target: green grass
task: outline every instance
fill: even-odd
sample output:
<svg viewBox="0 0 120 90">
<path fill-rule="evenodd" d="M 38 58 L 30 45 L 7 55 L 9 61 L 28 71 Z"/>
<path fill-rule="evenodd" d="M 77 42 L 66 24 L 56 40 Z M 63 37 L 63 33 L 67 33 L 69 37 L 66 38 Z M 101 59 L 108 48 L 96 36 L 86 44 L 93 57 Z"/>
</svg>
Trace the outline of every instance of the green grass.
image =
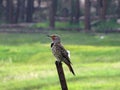
<svg viewBox="0 0 120 90">
<path fill-rule="evenodd" d="M 118 29 L 119 27 L 120 29 L 120 24 L 117 23 L 115 19 L 110 19 L 112 20 L 105 21 L 101 21 L 97 23 L 95 23 L 97 24 L 92 27 L 95 28 L 96 31 L 103 32 L 109 31 L 113 30 L 111 31 L 115 30 L 114 31 Z"/>
<path fill-rule="evenodd" d="M 71 24 L 68 22 L 56 22 L 55 24 L 57 29 L 58 28 L 84 28 L 84 24 L 85 23 L 81 22 L 78 24 Z M 41 23 L 37 23 L 32 26 L 32 27 L 39 28 L 48 28 L 49 26 L 49 22 L 39 22 Z"/>
<path fill-rule="evenodd" d="M 119 27 L 120 29 L 120 23 L 119 25 L 116 21 L 116 19 L 109 19 L 111 20 L 101 21 L 91 21 L 91 28 L 97 32 L 109 32 L 118 30 Z M 56 21 L 55 23 L 55 27 L 58 28 L 62 28 L 60 29 L 64 28 L 68 29 L 71 28 L 75 29 L 80 28 L 82 30 L 84 30 L 84 21 L 80 21 L 80 23 L 78 24 L 71 24 L 68 22 L 60 22 Z M 37 28 L 48 28 L 49 26 L 49 22 L 39 22 L 41 23 L 37 23 L 32 26 L 32 27 Z"/>
<path fill-rule="evenodd" d="M 53 56 L 51 52 L 50 45 L 51 40 L 43 34 L 13 34 L 1 33 L 0 36 L 0 90 L 61 90 L 58 77 L 55 66 L 54 62 L 55 58 Z M 77 32 L 73 31 L 74 32 L 62 31 L 50 31 L 47 33 L 56 33 L 60 35 L 65 48 L 71 51 L 71 61 L 76 74 L 76 76 L 73 76 L 69 71 L 66 65 L 64 63 L 63 65 L 68 86 L 69 90 L 120 90 L 120 60 L 120 34 L 109 34 L 105 35 L 101 33 L 97 34 L 90 34 Z M 101 36 L 105 36 L 102 39 Z"/>
</svg>

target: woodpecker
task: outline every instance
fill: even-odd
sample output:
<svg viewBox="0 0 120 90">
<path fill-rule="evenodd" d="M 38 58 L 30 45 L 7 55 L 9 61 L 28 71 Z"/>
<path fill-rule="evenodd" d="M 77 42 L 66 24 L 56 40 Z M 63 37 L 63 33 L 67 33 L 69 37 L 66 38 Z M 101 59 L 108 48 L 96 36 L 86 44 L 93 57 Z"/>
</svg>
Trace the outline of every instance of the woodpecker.
<svg viewBox="0 0 120 90">
<path fill-rule="evenodd" d="M 52 52 L 55 57 L 57 60 L 57 61 L 62 62 L 64 62 L 68 67 L 70 71 L 70 73 L 71 71 L 73 75 L 75 75 L 74 71 L 71 65 L 72 64 L 69 57 L 67 50 L 62 46 L 60 37 L 59 36 L 54 34 L 55 35 L 48 35 L 48 38 L 49 36 L 52 40 L 51 46 Z"/>
</svg>

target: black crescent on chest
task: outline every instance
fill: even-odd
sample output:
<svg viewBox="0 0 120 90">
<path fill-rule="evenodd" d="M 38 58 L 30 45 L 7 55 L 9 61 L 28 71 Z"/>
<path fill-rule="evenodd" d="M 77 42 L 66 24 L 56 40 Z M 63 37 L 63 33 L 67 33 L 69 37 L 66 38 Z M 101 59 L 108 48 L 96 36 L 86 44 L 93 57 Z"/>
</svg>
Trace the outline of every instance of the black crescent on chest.
<svg viewBox="0 0 120 90">
<path fill-rule="evenodd" d="M 54 43 L 51 43 L 51 49 L 53 47 Z"/>
</svg>

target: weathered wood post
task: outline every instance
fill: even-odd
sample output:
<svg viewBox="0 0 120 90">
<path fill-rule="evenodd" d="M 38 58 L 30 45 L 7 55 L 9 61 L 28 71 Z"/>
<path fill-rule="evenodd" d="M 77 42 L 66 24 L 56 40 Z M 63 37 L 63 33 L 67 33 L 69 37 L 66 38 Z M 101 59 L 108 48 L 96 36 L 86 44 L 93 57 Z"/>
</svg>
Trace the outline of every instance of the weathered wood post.
<svg viewBox="0 0 120 90">
<path fill-rule="evenodd" d="M 55 62 L 58 74 L 61 86 L 62 90 L 68 90 L 66 81 L 63 69 L 62 64 L 63 63 L 57 61 Z"/>
</svg>

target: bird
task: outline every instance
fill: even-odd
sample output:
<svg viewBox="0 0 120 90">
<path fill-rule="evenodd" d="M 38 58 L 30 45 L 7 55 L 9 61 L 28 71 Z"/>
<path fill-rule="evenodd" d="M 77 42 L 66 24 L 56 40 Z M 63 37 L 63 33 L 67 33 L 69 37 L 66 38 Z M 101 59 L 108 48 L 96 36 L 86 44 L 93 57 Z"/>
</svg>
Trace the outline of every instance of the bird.
<svg viewBox="0 0 120 90">
<path fill-rule="evenodd" d="M 65 49 L 61 43 L 61 40 L 59 35 L 54 34 L 52 35 L 46 35 L 52 39 L 51 47 L 53 55 L 54 55 L 57 60 L 57 61 L 62 62 L 64 62 L 68 67 L 70 71 L 70 73 L 71 71 L 73 75 L 75 75 L 74 71 L 71 65 L 72 64 L 70 60 L 69 54 L 66 49 Z"/>
</svg>

